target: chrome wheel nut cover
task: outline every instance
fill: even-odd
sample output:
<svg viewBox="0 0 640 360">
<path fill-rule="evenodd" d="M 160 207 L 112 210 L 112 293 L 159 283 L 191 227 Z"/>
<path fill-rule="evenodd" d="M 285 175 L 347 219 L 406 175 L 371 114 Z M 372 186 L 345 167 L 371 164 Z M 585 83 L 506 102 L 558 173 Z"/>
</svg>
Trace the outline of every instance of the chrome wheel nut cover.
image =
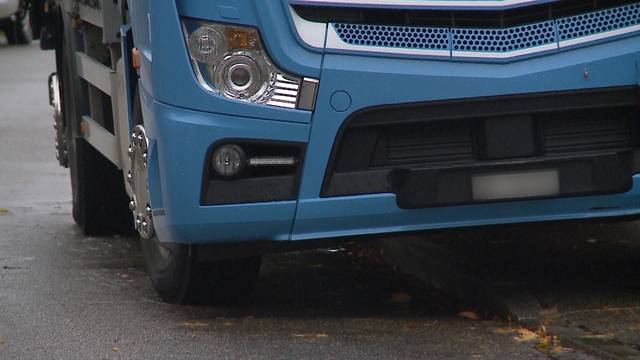
<svg viewBox="0 0 640 360">
<path fill-rule="evenodd" d="M 131 188 L 132 198 L 129 204 L 129 208 L 132 212 L 134 217 L 134 224 L 136 229 L 143 238 L 148 239 L 152 238 L 155 233 L 153 222 L 152 210 L 150 204 L 150 199 L 147 180 L 147 159 L 149 142 L 143 125 L 137 125 L 133 130 L 130 141 L 128 152 L 130 160 L 130 169 L 127 175 L 127 180 Z"/>
</svg>

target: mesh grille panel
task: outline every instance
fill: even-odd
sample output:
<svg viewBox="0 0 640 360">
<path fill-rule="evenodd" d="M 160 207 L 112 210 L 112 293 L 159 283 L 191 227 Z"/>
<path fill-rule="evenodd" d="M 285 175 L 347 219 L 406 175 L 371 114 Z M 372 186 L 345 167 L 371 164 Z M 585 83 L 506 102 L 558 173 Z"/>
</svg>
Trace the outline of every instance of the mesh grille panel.
<svg viewBox="0 0 640 360">
<path fill-rule="evenodd" d="M 559 37 L 559 41 L 582 37 L 623 28 L 640 24 L 640 3 L 629 5 L 570 17 L 557 20 Z"/>
<path fill-rule="evenodd" d="M 612 8 L 530 24 L 501 28 L 478 28 L 447 26 L 436 27 L 383 25 L 340 23 L 332 24 L 339 39 L 349 45 L 425 50 L 451 51 L 455 58 L 455 52 L 477 53 L 483 57 L 492 56 L 491 53 L 513 56 L 510 52 L 518 51 L 522 54 L 540 51 L 537 47 L 555 44 L 560 42 L 559 47 L 566 46 L 562 41 L 578 39 L 591 35 L 628 28 L 640 24 L 640 2 Z M 467 54 L 460 56 L 471 56 Z"/>
<path fill-rule="evenodd" d="M 495 52 L 505 52 L 519 50 L 554 43 L 555 39 L 554 23 L 551 21 L 541 23 L 533 24 L 505 29 L 453 29 L 453 50 L 466 51 Z"/>
<path fill-rule="evenodd" d="M 411 27 L 403 26 L 367 25 L 347 24 L 339 23 L 334 25 L 336 31 L 342 40 L 347 43 L 353 45 L 423 49 L 444 50 L 448 50 L 449 46 L 449 30 L 445 28 Z"/>
</svg>

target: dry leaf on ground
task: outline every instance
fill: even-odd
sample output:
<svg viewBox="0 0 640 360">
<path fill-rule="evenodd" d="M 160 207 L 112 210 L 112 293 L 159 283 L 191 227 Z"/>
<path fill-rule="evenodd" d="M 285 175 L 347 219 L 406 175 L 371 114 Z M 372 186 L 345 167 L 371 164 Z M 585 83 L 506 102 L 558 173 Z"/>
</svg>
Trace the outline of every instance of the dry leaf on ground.
<svg viewBox="0 0 640 360">
<path fill-rule="evenodd" d="M 511 334 L 516 333 L 518 329 L 514 328 L 498 328 L 494 330 L 495 333 L 500 334 Z"/>
<path fill-rule="evenodd" d="M 479 318 L 479 317 L 475 312 L 471 311 L 463 311 L 458 314 L 462 317 L 471 320 L 478 320 Z"/>
<path fill-rule="evenodd" d="M 208 326 L 208 323 L 202 321 L 196 320 L 189 320 L 191 321 L 186 321 L 182 324 L 190 328 L 200 328 Z"/>
<path fill-rule="evenodd" d="M 536 341 L 540 339 L 540 337 L 536 332 L 523 328 L 521 328 L 517 330 L 517 334 L 514 338 L 516 341 L 521 342 L 527 342 Z"/>
<path fill-rule="evenodd" d="M 320 332 L 318 333 L 292 333 L 291 336 L 296 337 L 307 339 L 311 339 L 324 338 L 328 337 L 328 334 Z"/>
</svg>

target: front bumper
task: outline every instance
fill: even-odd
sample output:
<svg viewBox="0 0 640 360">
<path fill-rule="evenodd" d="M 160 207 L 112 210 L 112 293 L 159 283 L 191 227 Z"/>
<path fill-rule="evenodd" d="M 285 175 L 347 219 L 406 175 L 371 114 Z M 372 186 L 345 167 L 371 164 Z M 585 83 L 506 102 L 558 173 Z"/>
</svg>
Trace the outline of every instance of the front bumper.
<svg viewBox="0 0 640 360">
<path fill-rule="evenodd" d="M 319 198 L 320 187 L 316 189 L 316 196 L 293 201 L 211 206 L 200 206 L 201 179 L 205 154 L 208 146 L 219 138 L 236 137 L 264 139 L 266 132 L 273 134 L 270 139 L 281 141 L 304 141 L 309 129 L 304 125 L 234 117 L 187 110 L 166 105 L 148 99 L 145 108 L 145 119 L 149 119 L 150 149 L 150 187 L 156 227 L 161 241 L 204 244 L 269 240 L 280 241 L 313 239 L 496 224 L 628 216 L 640 214 L 640 175 L 634 176 L 632 189 L 622 194 L 456 206 L 407 210 L 399 208 L 394 194 L 380 194 L 325 198 Z M 315 168 L 313 161 L 307 158 L 307 169 Z M 308 181 L 309 169 L 301 176 Z"/>
<path fill-rule="evenodd" d="M 316 196 L 293 201 L 209 206 L 200 206 L 201 179 L 205 154 L 209 145 L 220 138 L 235 137 L 263 139 L 267 132 L 273 135 L 268 138 L 279 141 L 304 141 L 308 131 L 306 126 L 191 111 L 170 106 L 150 100 L 145 110 L 145 119 L 149 119 L 151 139 L 150 154 L 150 187 L 156 227 L 161 240 L 165 242 L 193 243 L 202 244 L 266 241 L 307 240 L 315 239 L 498 224 L 627 216 L 640 214 L 640 175 L 634 176 L 631 190 L 621 194 L 538 200 L 531 200 L 406 210 L 399 208 L 394 194 L 379 194 L 324 198 L 319 197 L 320 188 L 316 188 Z M 313 160 L 307 157 L 306 170 L 302 175 L 303 183 L 309 181 L 309 174 L 315 167 Z"/>
<path fill-rule="evenodd" d="M 174 30 L 179 27 L 177 13 L 165 14 L 151 12 L 156 19 L 151 32 L 161 34 L 171 46 L 152 48 L 141 69 L 145 123 L 151 140 L 149 185 L 156 226 L 162 242 L 215 243 L 298 240 L 494 224 L 623 216 L 640 214 L 640 176 L 634 175 L 630 190 L 615 194 L 409 209 L 399 208 L 395 194 L 381 193 L 348 196 L 322 197 L 322 189 L 334 143 L 341 127 L 352 114 L 375 106 L 538 93 L 638 86 L 640 82 L 640 42 L 636 36 L 509 63 L 481 63 L 340 54 L 314 55 L 300 47 L 291 35 L 265 30 L 263 35 L 271 56 L 283 69 L 302 75 L 321 78 L 315 113 L 291 111 L 237 103 L 215 97 L 199 88 L 190 68 L 183 41 Z M 202 180 L 206 155 L 212 144 L 231 139 L 241 139 L 306 144 L 297 198 L 293 200 L 229 205 L 201 206 Z M 268 2 L 268 10 L 278 13 L 279 2 Z M 191 2 L 183 2 L 181 12 L 189 14 Z"/>
</svg>

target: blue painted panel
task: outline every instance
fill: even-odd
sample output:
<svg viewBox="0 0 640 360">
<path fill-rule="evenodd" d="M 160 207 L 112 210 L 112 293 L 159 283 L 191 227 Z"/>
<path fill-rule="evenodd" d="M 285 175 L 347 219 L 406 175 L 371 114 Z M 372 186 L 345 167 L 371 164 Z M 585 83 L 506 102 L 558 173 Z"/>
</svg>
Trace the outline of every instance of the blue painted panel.
<svg viewBox="0 0 640 360">
<path fill-rule="evenodd" d="M 145 88 L 147 92 L 153 95 L 153 80 L 152 71 L 153 73 L 151 34 L 149 26 L 150 22 L 149 9 L 149 0 L 129 1 L 129 7 L 134 43 L 141 53 L 141 66 L 139 70 L 139 75 L 142 80 L 141 86 Z"/>
<path fill-rule="evenodd" d="M 252 240 L 288 240 L 296 206 L 296 201 L 288 201 L 258 204 L 215 206 L 199 206 L 203 170 L 205 165 L 205 155 L 210 145 L 223 138 L 266 139 L 281 141 L 306 142 L 309 129 L 308 125 L 263 120 L 192 111 L 171 106 L 154 101 L 150 103 L 145 102 L 144 110 L 145 124 L 151 144 L 149 190 L 157 228 L 161 241 L 202 243 L 206 242 Z"/>
</svg>

